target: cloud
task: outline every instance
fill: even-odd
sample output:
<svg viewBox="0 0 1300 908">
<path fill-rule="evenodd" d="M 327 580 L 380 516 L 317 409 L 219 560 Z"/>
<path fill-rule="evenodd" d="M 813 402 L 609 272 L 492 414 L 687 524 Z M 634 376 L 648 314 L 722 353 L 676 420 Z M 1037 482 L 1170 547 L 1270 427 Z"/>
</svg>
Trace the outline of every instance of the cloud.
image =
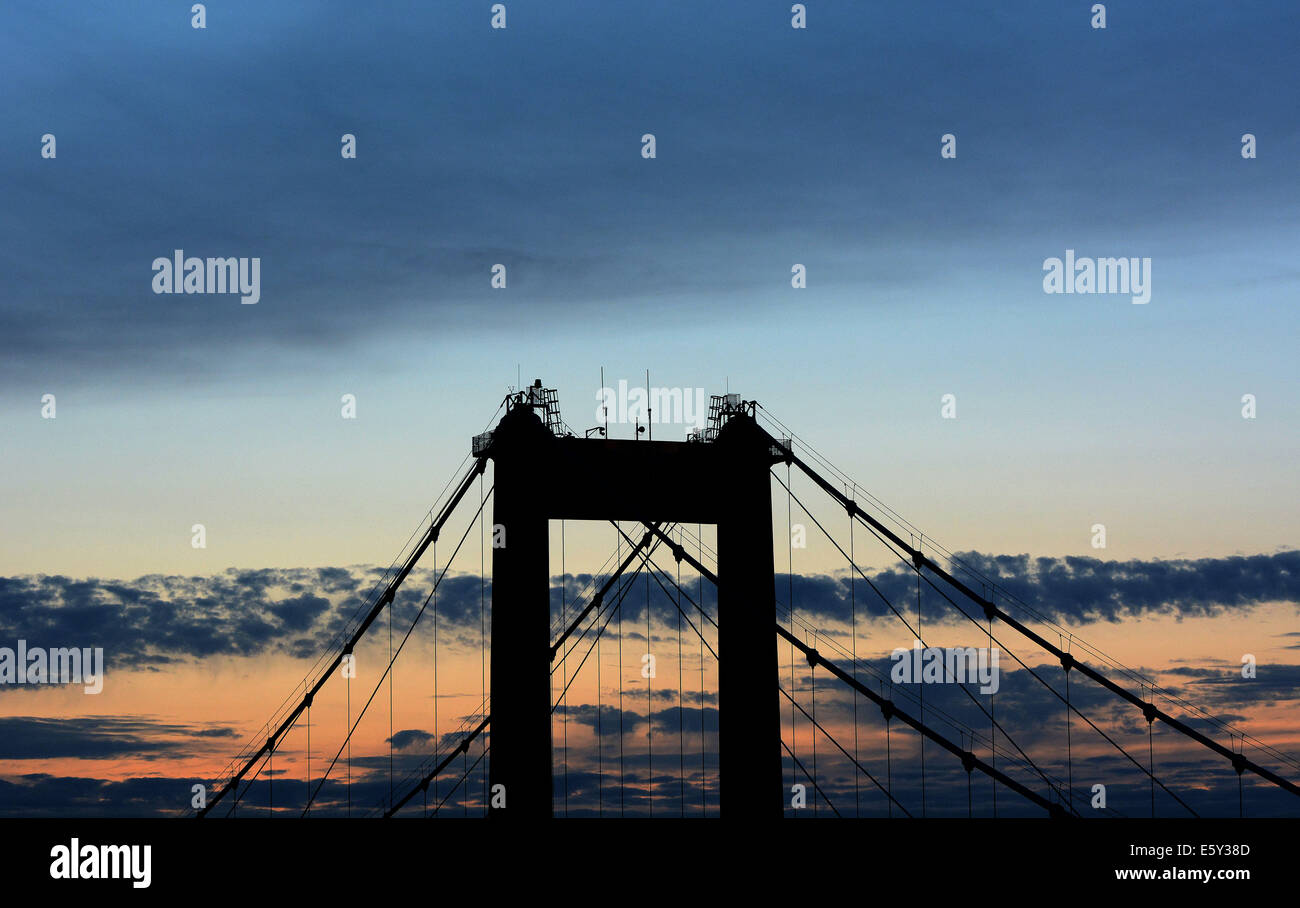
<svg viewBox="0 0 1300 908">
<path fill-rule="evenodd" d="M 1229 611 L 1244 612 L 1264 603 L 1278 602 L 1300 604 L 1300 551 L 1291 550 L 1272 554 L 1197 559 L 1108 561 L 1078 556 L 1032 558 L 1028 555 L 989 555 L 977 552 L 956 553 L 956 559 L 1051 620 L 1074 625 L 1102 622 L 1115 623 L 1139 616 L 1212 617 Z M 915 610 L 917 575 L 907 567 L 870 574 L 871 585 L 857 577 L 854 595 L 859 613 L 881 618 L 891 614 L 886 601 L 905 614 Z M 793 596 L 801 611 L 837 621 L 849 621 L 851 611 L 850 580 L 846 575 L 795 576 Z M 922 610 L 926 621 L 964 621 L 942 597 L 926 584 L 922 586 Z M 968 613 L 978 615 L 978 608 L 940 580 L 935 584 Z M 978 593 L 985 591 L 979 579 L 954 566 L 950 571 Z M 776 587 L 781 601 L 787 597 L 789 575 L 778 575 Z M 999 594 L 995 600 L 1016 615 L 1017 607 Z"/>
<path fill-rule="evenodd" d="M 178 660 L 224 656 L 247 657 L 276 651 L 301 658 L 313 657 L 333 643 L 340 644 L 354 627 L 382 571 L 377 568 L 233 569 L 210 576 L 150 575 L 131 580 L 75 579 L 57 575 L 0 577 L 0 640 L 26 639 L 31 646 L 102 646 L 109 665 L 145 668 Z M 452 636 L 479 627 L 480 586 L 478 577 L 448 575 L 440 589 L 437 603 L 440 625 Z M 394 602 L 394 618 L 400 622 L 413 620 L 433 579 L 430 571 L 415 571 Z"/>
<path fill-rule="evenodd" d="M 125 716 L 90 716 L 67 718 L 9 716 L 0 718 L 0 760 L 46 760 L 59 758 L 104 759 L 132 756 L 151 758 L 189 753 L 197 749 L 208 750 L 212 744 L 199 744 L 192 739 L 231 738 L 235 736 L 233 729 L 225 726 L 205 727 L 159 723 L 145 718 Z"/>
<path fill-rule="evenodd" d="M 792 205 L 818 212 L 798 242 L 838 267 L 847 258 L 878 285 L 916 284 L 931 272 L 927 244 L 972 243 L 972 226 L 1020 239 L 1056 226 L 1063 210 L 1086 222 L 1110 222 L 1109 199 L 1088 181 L 1063 177 L 1096 168 L 1096 136 L 1127 135 L 1126 154 L 1107 162 L 1106 180 L 1138 209 L 1189 222 L 1230 196 L 1274 213 L 1296 178 L 1288 169 L 1270 170 L 1271 182 L 1224 183 L 1211 157 L 1184 156 L 1183 183 L 1148 178 L 1183 135 L 1186 111 L 1175 103 L 1135 112 L 1112 97 L 1169 97 L 1176 87 L 1212 122 L 1274 123 L 1286 113 L 1254 86 L 1286 82 L 1289 30 L 1277 25 L 1281 3 L 1207 12 L 1193 27 L 1138 10 L 1106 39 L 1115 56 L 1154 55 L 1157 64 L 1214 54 L 1239 64 L 1211 73 L 1156 65 L 1138 71 L 1097 64 L 1089 41 L 1024 41 L 1024 24 L 1078 35 L 1076 13 L 1010 0 L 993 13 L 955 9 L 943 17 L 846 5 L 796 39 L 782 17 L 754 17 L 740 0 L 697 8 L 695 28 L 680 30 L 648 6 L 611 19 L 577 5 L 528 19 L 525 42 L 487 28 L 478 10 L 322 4 L 292 14 L 247 0 L 222 4 L 222 23 L 195 34 L 184 19 L 133 14 L 97 21 L 60 9 L 11 6 L 0 48 L 6 62 L 11 104 L 0 131 L 5 147 L 32 149 L 6 158 L 0 178 L 11 189 L 3 263 L 9 305 L 0 311 L 0 370 L 18 376 L 54 365 L 67 382 L 109 373 L 215 375 L 288 368 L 291 353 L 338 352 L 395 332 L 457 337 L 490 305 L 494 330 L 508 330 L 513 312 L 579 325 L 619 286 L 655 294 L 662 302 L 708 293 L 717 316 L 752 311 L 774 251 L 788 248 Z M 153 296 L 149 263 L 178 247 L 193 255 L 261 256 L 263 300 L 251 314 L 224 297 Z M 1019 192 L 1009 192 L 1007 176 L 976 180 L 939 172 L 935 111 L 947 111 L 974 165 L 1013 167 Z M 488 297 L 487 267 L 510 262 L 510 284 L 524 295 Z M 59 158 L 42 161 L 35 139 L 48 127 L 58 135 Z M 649 128 L 659 136 L 659 158 L 641 161 L 639 137 Z M 358 136 L 358 158 L 341 160 L 338 140 L 345 131 Z M 67 54 L 106 30 L 115 36 L 89 54 Z M 909 47 L 908 66 L 896 65 L 898 47 Z M 865 211 L 891 211 L 886 222 L 864 217 Z"/>
<path fill-rule="evenodd" d="M 156 776 L 109 779 L 81 776 L 60 776 L 47 773 L 29 773 L 0 778 L 0 817 L 170 817 L 191 815 L 192 785 L 203 784 L 213 793 L 213 781 L 205 778 Z M 355 772 L 351 786 L 340 780 L 328 779 L 312 808 L 313 816 L 368 815 L 372 806 L 383 802 L 388 796 L 387 758 L 381 771 Z M 266 815 L 272 800 L 279 815 L 298 816 L 306 802 L 305 783 L 278 775 L 273 789 L 263 774 L 242 791 L 236 814 L 242 816 Z M 234 805 L 229 797 L 216 808 L 212 816 L 226 816 Z M 452 800 L 458 816 L 461 804 Z M 443 783 L 442 792 L 451 786 Z"/>
<path fill-rule="evenodd" d="M 433 740 L 434 734 L 418 729 L 406 729 L 395 733 L 387 740 L 395 749 L 404 750 L 418 745 L 422 746 Z"/>
<path fill-rule="evenodd" d="M 178 659 L 198 659 L 221 655 L 243 657 L 278 652 L 302 658 L 313 657 L 343 638 L 355 625 L 382 571 L 371 566 L 285 569 L 232 569 L 210 576 L 150 575 L 127 581 L 54 575 L 0 577 L 0 641 L 25 639 L 32 645 L 101 646 L 110 665 L 146 668 Z M 1182 617 L 1213 616 L 1270 602 L 1300 603 L 1300 552 L 1286 551 L 1277 554 L 1191 560 L 1110 562 L 1081 557 L 1039 558 L 962 553 L 959 558 L 1052 620 L 1075 625 L 1152 615 Z M 449 642 L 477 646 L 482 624 L 490 614 L 491 584 L 472 574 L 448 574 L 437 592 L 438 626 Z M 793 580 L 795 599 L 803 615 L 824 622 L 849 621 L 850 593 L 848 576 L 798 575 Z M 882 596 L 906 612 L 915 600 L 915 575 L 902 568 L 877 572 L 870 579 Z M 427 597 L 432 572 L 415 570 L 393 605 L 398 626 L 413 620 Z M 643 640 L 647 593 L 629 583 L 621 605 L 624 634 L 628 639 Z M 950 605 L 926 587 L 922 592 L 925 621 L 963 621 Z M 882 618 L 891 612 L 860 578 L 854 593 L 859 614 Z M 677 607 L 657 584 L 649 586 L 648 606 L 658 618 L 672 621 Z M 569 621 L 580 593 L 595 589 L 595 578 L 583 574 L 565 581 Z M 551 589 L 553 627 L 561 626 L 560 578 Z M 787 575 L 777 575 L 778 598 L 784 600 L 791 584 Z M 604 633 L 615 640 L 620 622 L 615 618 Z M 692 606 L 682 602 L 693 621 L 706 626 Z M 970 612 L 972 608 L 952 590 L 947 592 Z M 710 589 L 705 606 L 712 610 L 715 599 Z"/>
</svg>

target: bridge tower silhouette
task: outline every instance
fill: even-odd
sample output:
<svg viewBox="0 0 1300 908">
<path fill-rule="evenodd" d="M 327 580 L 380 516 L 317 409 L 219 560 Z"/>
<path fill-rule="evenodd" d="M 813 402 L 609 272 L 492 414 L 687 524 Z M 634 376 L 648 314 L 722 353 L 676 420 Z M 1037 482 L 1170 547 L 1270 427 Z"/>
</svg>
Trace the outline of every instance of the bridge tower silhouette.
<svg viewBox="0 0 1300 908">
<path fill-rule="evenodd" d="M 273 799 L 273 760 L 291 734 L 312 730 L 312 706 L 331 677 L 353 677 L 340 670 L 385 610 L 389 619 L 388 659 L 355 717 L 348 684 L 345 734 L 322 771 L 313 774 L 308 736 L 302 817 L 318 802 L 351 815 L 353 736 L 386 679 L 390 682 L 388 793 L 373 809 L 388 818 L 422 805 L 424 816 L 436 817 L 455 791 L 487 817 L 529 820 L 552 816 L 556 795 L 552 722 L 559 708 L 568 722 L 567 692 L 631 588 L 625 573 L 639 557 L 646 580 L 646 641 L 651 641 L 649 580 L 657 581 L 701 644 L 700 737 L 704 739 L 704 647 L 716 666 L 716 794 L 720 816 L 739 821 L 778 818 L 807 804 L 786 803 L 786 793 L 800 789 L 839 816 L 832 794 L 818 782 L 817 737 L 830 744 L 856 815 L 862 815 L 858 783 L 889 816 L 916 816 L 899 796 L 892 767 L 890 728 L 909 731 L 920 769 L 920 816 L 927 812 L 925 745 L 948 755 L 930 778 L 964 774 L 967 816 L 973 816 L 972 779 L 976 771 L 993 782 L 992 814 L 999 816 L 998 789 L 1015 793 L 1021 806 L 1057 817 L 1083 817 L 1090 801 L 1075 786 L 1073 730 L 1090 730 L 1092 745 L 1116 751 L 1107 773 L 1136 769 L 1150 799 L 1129 783 L 1124 808 L 1146 807 L 1156 817 L 1156 787 L 1181 811 L 1199 817 L 1197 809 L 1159 777 L 1153 749 L 1154 723 L 1175 734 L 1188 748 L 1173 756 L 1209 752 L 1215 764 L 1236 774 L 1238 815 L 1245 816 L 1244 774 L 1298 798 L 1300 787 L 1282 774 L 1300 771 L 1300 761 L 1230 725 L 1095 648 L 893 512 L 758 403 L 730 394 L 712 397 L 707 428 L 678 441 L 613 439 L 599 426 L 579 438 L 560 419 L 557 393 L 538 382 L 507 395 L 483 433 L 473 438 L 463 475 L 448 482 L 428 516 L 291 695 L 218 776 L 223 783 L 194 814 L 235 816 L 263 772 L 267 812 L 298 810 Z M 968 626 L 1020 665 L 1020 676 L 1063 706 L 1064 755 L 1036 759 L 1016 740 L 1021 732 L 957 676 L 943 679 L 978 712 L 973 725 L 955 714 L 953 702 L 936 705 L 856 652 L 856 624 L 849 623 L 853 649 L 836 643 L 837 630 L 812 624 L 800 613 L 791 555 L 787 603 L 778 593 L 775 574 L 773 482 L 785 491 L 788 523 L 795 505 L 841 557 L 882 620 L 900 625 L 922 646 L 921 591 L 958 627 Z M 391 671 L 432 601 L 434 702 L 438 699 L 437 592 L 476 523 L 481 547 L 489 497 L 492 517 L 490 687 L 483 678 L 482 703 L 448 736 L 433 713 L 433 752 L 399 784 L 394 775 Z M 575 600 L 552 603 L 550 522 L 609 521 L 627 548 L 627 557 L 613 556 Z M 852 546 L 855 527 L 916 578 L 915 625 L 862 567 Z M 1094 702 L 1071 693 L 1071 679 L 1146 722 L 1146 761 L 1126 747 L 1124 726 L 1111 735 L 1088 714 Z M 398 594 L 428 549 L 433 548 L 432 587 L 394 649 L 391 624 Z M 852 700 L 852 752 L 817 715 L 817 671 Z M 436 541 L 478 479 L 481 500 L 449 556 L 439 563 Z M 849 520 L 847 548 L 792 487 L 796 470 L 822 502 Z M 857 730 L 878 709 L 876 724 L 875 774 L 863 762 Z M 619 814 L 623 814 L 623 629 L 619 623 Z M 596 654 L 597 814 L 601 812 L 600 654 Z M 487 652 L 485 566 L 480 562 L 480 673 Z M 707 555 L 701 533 L 690 551 L 686 524 L 716 527 L 716 549 Z M 811 767 L 798 758 L 797 714 L 811 730 Z M 681 589 L 681 565 L 694 569 L 702 586 L 698 602 Z M 676 580 L 650 557 L 660 544 L 670 550 L 679 567 Z M 491 750 L 483 792 L 470 796 L 467 782 Z M 716 630 L 716 647 L 681 605 L 682 599 Z M 656 783 L 648 761 L 641 784 L 653 816 Z M 796 653 L 807 661 L 808 709 L 801 702 Z M 1060 664 L 1060 682 L 1054 685 L 1032 653 Z M 678 735 L 684 737 L 679 620 Z M 703 582 L 716 590 L 716 617 L 704 607 Z M 593 637 L 572 675 L 567 660 L 589 636 Z M 653 720 L 647 685 L 647 758 L 651 756 Z M 557 667 L 566 669 L 559 699 L 551 697 Z M 679 745 L 679 795 L 685 785 L 684 752 Z M 564 801 L 568 813 L 568 753 L 566 723 Z M 707 783 L 702 741 L 699 778 L 702 797 Z M 491 462 L 493 487 L 483 496 L 482 478 Z M 790 705 L 787 746 L 780 697 Z M 622 530 L 628 521 L 641 529 L 639 542 Z M 329 780 L 338 767 L 346 767 L 347 782 Z M 784 480 L 772 467 L 786 464 Z"/>
<path fill-rule="evenodd" d="M 540 392 L 540 383 L 514 399 L 494 431 L 475 440 L 475 451 L 493 460 L 495 480 L 491 634 L 492 750 L 489 773 L 491 789 L 504 784 L 509 809 L 491 809 L 488 816 L 526 819 L 551 816 L 553 793 L 550 685 L 550 664 L 556 655 L 549 629 L 549 520 L 639 521 L 651 528 L 670 522 L 717 525 L 719 638 L 718 743 L 720 809 L 732 818 L 780 818 L 782 811 L 781 723 L 779 698 L 744 695 L 758 680 L 778 678 L 777 637 L 772 633 L 775 581 L 769 469 L 786 456 L 735 395 L 716 405 L 709 443 L 574 437 L 555 433 L 552 400 Z"/>
</svg>

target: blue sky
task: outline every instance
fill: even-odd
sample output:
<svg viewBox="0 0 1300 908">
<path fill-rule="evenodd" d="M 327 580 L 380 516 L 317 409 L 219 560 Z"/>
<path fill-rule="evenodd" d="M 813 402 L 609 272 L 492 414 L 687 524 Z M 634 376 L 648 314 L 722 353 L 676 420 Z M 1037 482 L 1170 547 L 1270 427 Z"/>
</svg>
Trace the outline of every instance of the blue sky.
<svg viewBox="0 0 1300 908">
<path fill-rule="evenodd" d="M 730 3 L 615 11 L 600 3 L 510 4 L 507 30 L 491 31 L 485 6 L 221 3 L 198 31 L 181 12 L 152 4 L 81 4 L 73 11 L 19 2 L 5 9 L 0 185 L 5 187 L 0 391 L 11 507 L 3 567 L 11 571 L 182 568 L 167 536 L 218 512 L 231 563 L 303 564 L 312 551 L 269 543 L 357 519 L 373 503 L 404 527 L 415 521 L 520 369 L 558 388 L 571 424 L 588 422 L 599 376 L 718 391 L 726 385 L 764 403 L 880 496 L 952 546 L 1062 554 L 1086 543 L 1092 522 L 1119 524 L 1123 555 L 1215 555 L 1295 543 L 1296 384 L 1294 380 L 1296 191 L 1295 8 L 1288 4 L 1110 4 L 1107 30 L 1092 30 L 1086 4 L 813 5 L 807 30 L 791 30 L 786 8 Z M 1152 258 L 1152 303 L 1133 307 L 1124 296 L 1046 296 L 1041 262 L 1066 250 Z M 262 300 L 152 294 L 150 262 L 173 251 L 262 258 Z M 383 561 L 388 541 L 368 528 L 316 562 Z M 86 554 L 122 517 L 140 521 L 140 532 Z M 360 419 L 341 425 L 340 394 L 358 394 Z M 43 393 L 59 399 L 58 426 L 36 418 Z M 487 269 L 500 261 L 510 270 L 507 290 L 490 289 Z M 958 420 L 938 419 L 943 393 L 958 396 Z M 1241 394 L 1257 395 L 1259 419 L 1240 419 Z M 794 262 L 809 267 L 807 290 L 789 288 Z M 939 158 L 941 134 L 957 135 L 957 159 Z M 339 157 L 342 133 L 357 135 L 357 160 Z M 1259 158 L 1241 159 L 1242 133 L 1258 136 Z M 57 160 L 38 155 L 44 133 L 57 135 Z M 657 159 L 639 156 L 644 132 L 657 135 Z"/>
<path fill-rule="evenodd" d="M 77 578 L 138 579 L 123 589 L 195 612 L 184 639 L 207 639 L 244 600 L 219 581 L 226 571 L 388 565 L 517 376 L 558 388 L 565 420 L 577 431 L 593 425 L 601 379 L 737 392 L 759 401 L 846 472 L 950 549 L 1002 556 L 1102 558 L 1141 606 L 1109 600 L 1079 577 L 1081 621 L 1108 610 L 1154 622 L 1139 637 L 1161 641 L 1191 618 L 1178 658 L 1229 673 L 1244 648 L 1278 651 L 1295 614 L 1289 566 L 1300 535 L 1297 501 L 1300 183 L 1296 85 L 1300 9 L 1292 3 L 1110 2 L 1105 30 L 1092 29 L 1089 2 L 808 3 L 808 29 L 791 29 L 789 3 L 629 4 L 508 1 L 508 29 L 491 30 L 489 4 L 211 2 L 205 30 L 192 29 L 187 4 L 83 2 L 73 6 L 9 0 L 0 18 L 0 448 L 0 570 L 15 635 L 26 632 L 23 611 L 63 588 Z M 249 307 L 228 295 L 153 294 L 151 262 L 180 248 L 188 255 L 261 258 L 261 301 Z M 1066 253 L 1151 259 L 1152 296 L 1044 294 L 1043 262 Z M 1161 559 L 1183 559 L 1207 572 L 1164 597 L 1144 598 Z M 793 569 L 828 582 L 843 560 L 825 543 L 800 553 Z M 578 570 L 596 571 L 611 538 L 571 536 Z M 1265 564 L 1245 594 L 1224 579 L 1238 554 Z M 321 607 L 307 582 L 264 607 Z M 341 395 L 356 394 L 358 419 L 340 419 Z M 490 287 L 492 264 L 507 265 L 508 288 Z M 356 135 L 356 160 L 339 156 L 342 134 Z M 208 548 L 191 548 L 192 524 L 206 525 Z M 957 419 L 941 419 L 942 395 L 956 395 Z M 807 289 L 790 287 L 793 264 L 807 266 Z M 57 419 L 40 418 L 44 394 L 57 396 Z M 1091 547 L 1095 523 L 1107 525 L 1108 549 Z M 942 135 L 956 135 L 957 158 L 940 157 Z M 1258 158 L 1241 157 L 1242 134 L 1256 136 Z M 1242 419 L 1242 395 L 1257 397 L 1257 419 Z M 642 158 L 642 134 L 656 135 L 657 157 Z M 41 157 L 43 135 L 56 136 L 57 158 Z M 263 712 L 246 686 L 242 717 Z M 1252 641 L 1253 609 L 1268 611 Z"/>
</svg>

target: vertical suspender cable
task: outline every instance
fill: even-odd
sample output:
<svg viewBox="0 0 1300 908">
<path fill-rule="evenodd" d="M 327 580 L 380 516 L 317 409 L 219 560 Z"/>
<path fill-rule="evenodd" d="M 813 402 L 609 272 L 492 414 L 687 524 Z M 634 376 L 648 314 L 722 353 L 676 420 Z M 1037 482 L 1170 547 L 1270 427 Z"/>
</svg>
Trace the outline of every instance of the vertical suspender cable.
<svg viewBox="0 0 1300 908">
<path fill-rule="evenodd" d="M 791 743 L 790 747 L 791 761 L 791 773 L 792 791 L 794 785 L 798 784 L 797 767 L 796 763 L 797 757 L 797 744 L 796 703 L 793 699 L 797 694 L 795 667 L 795 650 L 792 633 L 791 640 L 791 672 L 790 670 L 792 699 L 791 706 Z M 793 628 L 793 609 L 790 610 L 791 624 Z"/>
<path fill-rule="evenodd" d="M 853 677 L 857 681 L 856 636 L 855 561 L 854 540 L 854 528 L 855 520 L 850 512 L 849 516 L 850 530 L 850 572 L 852 655 L 853 667 Z M 859 694 L 855 687 L 852 693 L 853 697 L 854 739 L 854 761 L 859 762 L 858 701 Z M 855 817 L 860 816 L 860 796 L 859 773 L 854 773 L 855 802 Z"/>
<path fill-rule="evenodd" d="M 972 777 L 973 765 L 967 761 L 963 761 L 968 775 L 968 819 L 973 818 L 973 808 Z M 974 735 L 972 731 L 971 740 L 971 753 L 974 749 Z M 963 746 L 965 741 L 965 733 L 962 732 Z"/>
<path fill-rule="evenodd" d="M 704 711 L 704 681 L 705 677 L 703 636 L 699 640 L 700 676 L 700 686 L 699 695 L 700 711 L 701 785 L 701 799 L 702 815 L 707 815 L 707 790 L 705 756 Z M 702 525 L 697 523 L 697 555 L 699 562 L 703 564 L 702 537 Z M 703 574 L 698 572 L 698 600 L 703 606 L 704 581 Z"/>
<path fill-rule="evenodd" d="M 1148 719 L 1149 757 L 1150 789 L 1151 795 L 1151 815 L 1153 819 L 1155 815 L 1154 782 L 1153 759 L 1153 722 Z"/>
<path fill-rule="evenodd" d="M 1072 724 L 1072 716 L 1070 702 L 1070 685 L 1069 676 L 1070 666 L 1067 662 L 1064 667 L 1065 681 L 1066 705 L 1067 764 L 1067 802 L 1069 811 L 1073 811 L 1072 740 L 1071 728 Z"/>
<path fill-rule="evenodd" d="M 812 727 L 811 731 L 812 743 L 812 776 L 815 787 L 817 776 L 817 728 L 818 724 L 816 720 L 816 698 L 815 675 L 816 665 L 810 660 L 809 669 L 811 700 L 811 715 Z M 814 798 L 814 817 L 819 813 L 819 800 Z M 817 650 L 817 633 L 814 629 L 813 648 Z"/>
<path fill-rule="evenodd" d="M 352 730 L 350 700 L 351 675 L 355 670 L 355 655 L 351 653 L 352 662 L 347 679 L 347 724 L 345 728 L 348 732 L 347 737 L 347 816 L 350 817 L 351 801 L 351 762 L 352 758 L 351 735 Z"/>
<path fill-rule="evenodd" d="M 990 766 L 996 769 L 996 722 L 994 717 L 995 709 L 995 693 L 991 693 L 989 704 L 990 728 Z M 997 780 L 990 776 L 992 785 L 992 814 L 996 819 L 997 813 Z M 992 659 L 993 640 L 991 632 L 992 613 L 990 612 L 988 617 L 989 657 L 990 663 Z M 988 597 L 990 602 L 992 597 Z"/>
<path fill-rule="evenodd" d="M 788 564 L 787 568 L 788 588 L 787 604 L 790 618 L 790 630 L 793 635 L 794 629 L 795 605 L 793 595 L 792 537 L 791 484 L 791 464 L 787 461 L 787 520 Z M 792 760 L 792 784 L 798 784 L 797 769 L 797 720 L 795 710 L 796 703 L 792 700 L 791 710 L 792 720 L 790 753 Z M 795 648 L 792 641 L 791 646 L 791 694 L 797 696 L 797 688 L 795 676 Z M 817 810 L 817 801 L 814 797 L 814 810 Z"/>
<path fill-rule="evenodd" d="M 920 759 L 921 773 L 922 817 L 927 816 L 926 762 L 925 758 L 926 750 L 926 741 L 925 736 L 921 736 L 920 745 Z M 917 578 L 917 636 L 919 640 L 922 636 L 921 585 L 921 570 L 919 560 L 915 566 Z M 924 723 L 924 677 L 916 679 L 921 683 L 918 684 L 920 721 Z M 918 542 L 917 551 L 920 552 L 923 541 L 923 537 Z"/>
<path fill-rule="evenodd" d="M 597 634 L 596 639 L 596 652 L 597 708 L 596 712 L 598 756 L 598 770 L 597 774 L 598 792 L 598 817 L 603 816 L 603 732 L 601 674 L 601 663 L 602 659 L 600 645 L 602 634 Z"/>
<path fill-rule="evenodd" d="M 564 708 L 562 720 L 563 752 L 564 804 L 564 813 L 567 818 L 569 788 L 567 760 L 568 753 L 567 748 L 567 690 L 568 686 L 567 657 L 562 662 L 563 668 L 564 692 L 563 696 Z M 567 627 L 567 571 L 565 553 L 565 523 L 561 518 L 561 582 L 562 604 L 562 627 Z"/>
<path fill-rule="evenodd" d="M 480 496 L 479 521 L 480 525 L 480 645 L 481 705 L 487 704 L 486 681 L 486 667 L 485 588 L 486 584 L 485 561 L 483 473 L 479 472 Z M 487 765 L 483 763 L 482 778 L 483 808 L 486 812 L 488 807 L 487 788 Z M 470 780 L 466 779 L 467 796 Z M 486 750 L 486 741 L 484 737 L 483 746 Z M 466 749 L 465 756 L 467 761 L 468 750 Z"/>
<path fill-rule="evenodd" d="M 653 672 L 647 672 L 647 785 L 649 812 L 653 817 L 653 719 L 652 694 Z M 651 648 L 650 588 L 650 574 L 647 569 L 645 586 L 646 594 L 646 637 L 647 651 Z"/>
<path fill-rule="evenodd" d="M 619 793 L 620 817 L 623 817 L 625 799 L 624 723 L 623 705 L 624 665 L 622 648 L 623 640 L 621 605 L 625 590 L 624 578 L 620 577 L 620 592 L 619 601 L 616 606 L 618 618 L 619 711 Z M 621 537 L 621 524 L 619 530 Z"/>
<path fill-rule="evenodd" d="M 310 785 L 311 777 L 310 770 L 311 748 L 310 738 L 311 736 L 311 704 L 308 702 L 307 711 L 307 741 L 306 764 L 306 779 L 308 796 L 310 793 Z M 307 806 L 308 813 L 310 805 Z"/>
<path fill-rule="evenodd" d="M 563 712 L 555 701 L 554 680 L 554 669 L 548 674 L 548 701 L 552 706 L 549 718 L 549 730 L 550 738 L 553 742 L 555 737 L 554 731 L 555 717 L 557 710 Z M 567 687 L 567 661 L 564 654 L 560 654 L 561 666 L 565 674 L 564 683 L 561 693 L 561 705 L 564 701 L 564 694 Z M 565 812 L 567 816 L 567 752 L 564 756 L 564 783 L 566 808 Z M 561 628 L 567 627 L 567 617 L 564 613 L 562 603 L 562 615 Z M 548 585 L 548 619 L 549 621 L 549 610 L 552 591 Z M 561 722 L 563 723 L 565 717 L 561 714 Z M 567 727 L 564 731 L 567 742 Z M 548 584 L 550 564 L 548 562 Z M 552 656 L 552 660 L 556 657 Z"/>
<path fill-rule="evenodd" d="M 622 564 L 621 546 L 622 535 L 618 527 L 618 522 L 615 523 L 616 531 L 616 563 Z M 618 581 L 620 593 L 622 588 L 623 578 L 620 576 Z M 598 634 L 596 639 L 598 648 L 600 643 L 601 635 Z M 620 734 L 621 732 L 621 709 L 620 711 Z"/>
<path fill-rule="evenodd" d="M 1150 783 L 1151 817 L 1155 818 L 1155 805 L 1154 786 L 1155 782 L 1153 756 L 1153 728 L 1154 716 L 1152 712 L 1148 711 L 1146 717 L 1148 724 L 1149 766 L 1148 772 Z M 1154 700 L 1154 689 L 1152 689 L 1152 703 Z"/>
<path fill-rule="evenodd" d="M 1244 820 L 1244 798 L 1243 783 L 1242 779 L 1243 771 L 1241 767 L 1237 765 L 1236 769 L 1239 786 L 1239 818 Z M 1243 753 L 1244 751 L 1244 734 L 1243 736 Z"/>
<path fill-rule="evenodd" d="M 682 627 L 681 623 L 682 611 L 680 606 L 681 590 L 681 559 L 677 558 L 677 584 L 676 588 L 677 610 L 677 630 L 679 681 L 678 688 L 679 710 L 679 793 L 680 815 L 685 816 L 684 783 L 685 779 L 684 758 L 684 714 L 683 710 Z M 678 545 L 682 543 L 681 532 L 679 528 L 678 533 Z"/>
<path fill-rule="evenodd" d="M 392 616 L 394 603 L 390 601 L 386 609 L 388 620 L 388 634 L 389 668 L 388 672 L 390 733 L 389 738 L 389 781 L 390 785 L 389 798 L 389 807 L 393 802 L 393 676 L 396 670 L 393 664 L 392 641 Z"/>
<path fill-rule="evenodd" d="M 886 790 L 887 788 L 889 817 L 893 818 L 893 806 L 894 800 L 892 796 L 892 760 L 891 745 L 890 724 L 892 716 L 888 714 L 885 715 L 886 737 L 887 777 Z M 891 696 L 892 694 L 892 683 L 891 685 Z"/>
<path fill-rule="evenodd" d="M 433 639 L 434 727 L 435 766 L 437 765 L 441 739 L 441 735 L 438 720 L 439 692 L 438 683 L 438 659 L 437 587 L 435 581 L 432 605 Z M 437 568 L 436 539 L 433 543 L 433 566 L 434 578 L 438 577 Z M 435 799 L 435 815 L 438 809 L 438 780 L 436 775 L 433 780 Z M 427 786 L 425 792 L 425 807 L 427 813 Z"/>
</svg>

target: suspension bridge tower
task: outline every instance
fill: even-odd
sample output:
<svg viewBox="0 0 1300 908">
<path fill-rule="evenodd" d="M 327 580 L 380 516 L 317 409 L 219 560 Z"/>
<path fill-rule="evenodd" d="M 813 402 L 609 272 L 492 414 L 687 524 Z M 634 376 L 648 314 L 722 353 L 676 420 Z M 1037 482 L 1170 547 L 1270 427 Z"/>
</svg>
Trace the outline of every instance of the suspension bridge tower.
<svg viewBox="0 0 1300 908">
<path fill-rule="evenodd" d="M 552 816 L 551 682 L 549 520 L 639 521 L 647 528 L 674 522 L 717 526 L 719 775 L 720 814 L 729 819 L 779 819 L 782 813 L 782 774 L 779 702 L 774 694 L 779 672 L 775 618 L 774 567 L 770 467 L 785 456 L 737 394 L 714 398 L 708 429 L 684 442 L 575 437 L 560 420 L 555 392 L 538 383 L 511 398 L 508 409 L 493 431 L 474 439 L 474 452 L 491 458 L 494 468 L 491 645 L 491 728 L 490 791 L 504 793 L 505 809 L 490 808 L 492 818 L 534 819 Z"/>
</svg>

